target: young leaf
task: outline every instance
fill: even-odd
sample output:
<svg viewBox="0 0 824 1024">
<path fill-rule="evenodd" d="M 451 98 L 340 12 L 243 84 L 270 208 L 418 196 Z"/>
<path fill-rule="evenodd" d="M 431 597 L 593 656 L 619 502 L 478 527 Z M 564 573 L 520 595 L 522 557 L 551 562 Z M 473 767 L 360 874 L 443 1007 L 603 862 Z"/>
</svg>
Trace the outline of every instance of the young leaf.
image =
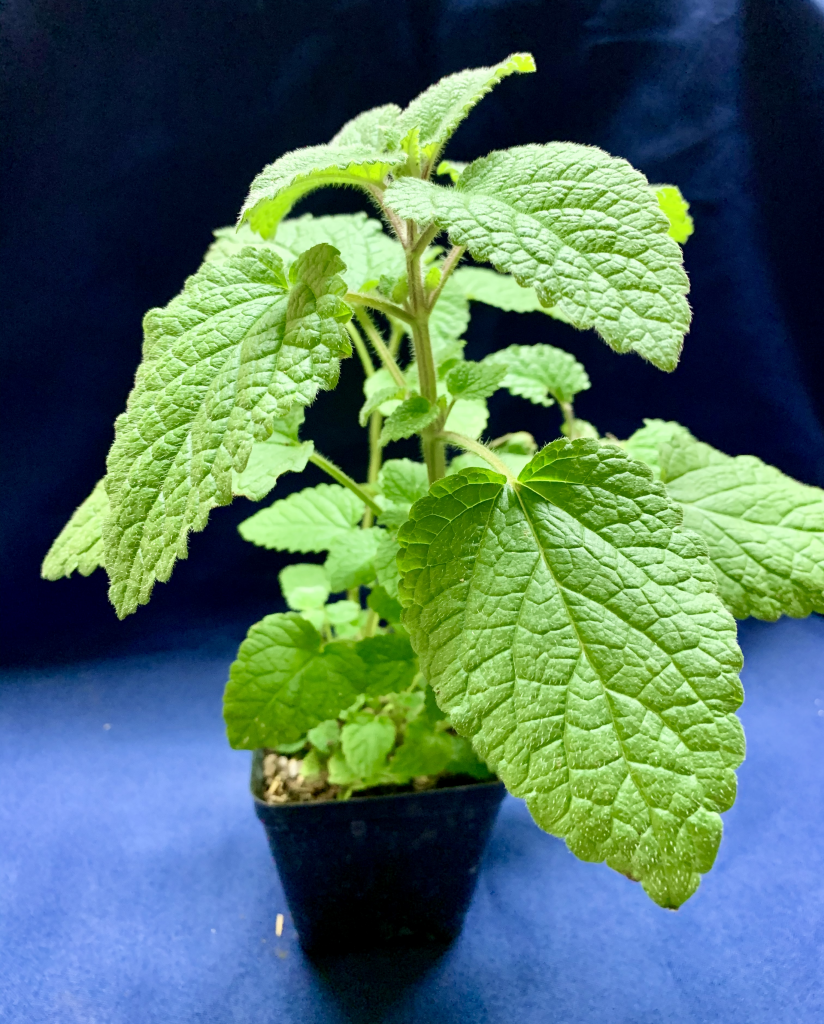
<svg viewBox="0 0 824 1024">
<path fill-rule="evenodd" d="M 232 664 L 224 698 L 224 716 L 231 746 L 236 749 L 253 749 L 295 742 L 322 721 L 333 718 L 362 691 L 364 682 L 362 663 L 348 643 L 334 642 L 324 645 L 320 635 L 310 623 L 295 613 L 269 615 L 251 627 L 238 652 L 237 660 Z"/>
<path fill-rule="evenodd" d="M 799 483 L 753 456 L 730 457 L 696 439 L 679 424 L 650 421 L 626 445 L 638 458 L 645 448 L 645 434 L 658 437 L 657 467 L 670 495 L 684 507 L 684 525 L 704 538 L 717 576 L 720 597 L 736 618 L 755 617 L 773 622 L 783 614 L 800 618 L 824 610 L 824 490 Z"/>
<path fill-rule="evenodd" d="M 502 380 L 507 374 L 507 366 L 485 362 L 481 363 L 467 361 L 458 363 L 447 374 L 446 381 L 450 394 L 463 399 L 485 399 L 492 395 L 501 385 Z"/>
<path fill-rule="evenodd" d="M 398 589 L 400 577 L 397 561 L 399 546 L 397 540 L 388 531 L 384 531 L 381 535 L 373 563 L 375 567 L 378 584 L 386 591 L 390 598 L 397 599 L 399 595 Z"/>
<path fill-rule="evenodd" d="M 396 124 L 401 113 L 401 108 L 394 104 L 386 104 L 361 113 L 345 124 L 331 140 L 331 145 L 366 145 L 382 151 L 396 150 L 400 146 L 400 133 Z"/>
<path fill-rule="evenodd" d="M 456 184 L 461 174 L 466 168 L 469 165 L 465 162 L 450 160 L 442 160 L 438 165 L 435 172 L 438 176 L 447 176 L 451 179 L 453 184 Z"/>
<path fill-rule="evenodd" d="M 502 274 L 488 268 L 472 266 L 460 266 L 454 272 L 450 280 L 454 282 L 453 287 L 468 300 L 479 301 L 503 310 L 522 313 L 539 312 L 552 316 L 554 312 L 542 304 L 533 288 L 521 286 L 511 274 Z"/>
<path fill-rule="evenodd" d="M 239 225 L 248 222 L 253 230 L 266 239 L 275 234 L 279 223 L 299 199 L 318 188 L 333 185 L 358 187 L 366 190 L 379 186 L 388 172 L 396 165 L 405 161 L 406 155 L 399 151 L 392 155 L 371 144 L 334 142 L 289 152 L 264 168 L 253 180 L 249 193 L 239 216 Z"/>
<path fill-rule="evenodd" d="M 340 727 L 336 719 L 331 719 L 322 722 L 307 731 L 307 737 L 312 746 L 322 753 L 327 754 L 339 742 L 340 734 Z"/>
<path fill-rule="evenodd" d="M 109 454 L 106 487 L 112 511 L 105 531 L 106 563 L 111 579 L 110 596 L 121 618 L 149 599 L 155 580 L 167 581 L 177 557 L 186 557 L 188 532 L 204 529 L 211 508 L 232 501 L 232 471 L 243 473 L 254 441 L 270 435 L 276 418 L 285 416 L 294 404 L 308 405 L 321 387 L 334 387 L 339 371 L 339 357 L 349 349 L 342 323 L 351 312 L 339 296 L 346 287 L 336 272 L 343 266 L 332 246 L 320 245 L 303 254 L 291 267 L 289 287 L 278 255 L 264 248 L 249 248 L 219 263 L 205 263 L 164 310 L 150 310 L 144 321 L 144 354 L 126 410 L 117 420 L 115 441 Z"/>
<path fill-rule="evenodd" d="M 377 484 L 378 493 L 394 503 L 410 505 L 424 495 L 429 489 L 427 470 L 424 464 L 408 459 L 391 459 L 384 462 L 379 473 Z"/>
<path fill-rule="evenodd" d="M 76 569 L 82 576 L 88 576 L 98 567 L 104 565 L 103 529 L 109 513 L 109 503 L 103 480 L 99 480 L 91 493 L 73 513 L 66 525 L 53 543 L 42 564 L 41 574 L 44 579 L 56 580 L 64 576 L 69 577 Z"/>
<path fill-rule="evenodd" d="M 548 407 L 556 400 L 560 403 L 570 403 L 578 393 L 590 387 L 590 381 L 584 368 L 571 354 L 548 344 L 512 345 L 505 349 L 491 354 L 484 359 L 483 365 L 505 368 L 505 374 L 502 384 L 514 395 L 523 397 L 536 404 Z"/>
<path fill-rule="evenodd" d="M 520 284 L 534 287 L 541 302 L 556 309 L 580 330 L 592 327 L 618 352 L 635 351 L 662 369 L 674 370 L 691 315 L 685 297 L 688 287 L 679 246 L 667 235 L 669 225 L 644 177 L 629 164 L 598 149 L 570 143 L 548 143 L 495 152 L 470 164 L 453 189 L 405 176 L 388 188 L 384 200 L 401 217 L 426 225 L 434 222 L 447 231 L 453 244 L 465 245 L 474 258 L 491 262 L 500 272 L 511 272 Z"/>
<path fill-rule="evenodd" d="M 667 185 L 655 185 L 654 189 L 661 209 L 666 215 L 670 223 L 669 235 L 678 243 L 684 244 L 692 234 L 694 229 L 693 219 L 688 212 L 689 206 L 677 186 Z"/>
<path fill-rule="evenodd" d="M 363 515 L 364 505 L 353 492 L 337 484 L 320 484 L 276 501 L 268 508 L 262 510 L 242 522 L 238 528 L 243 538 L 262 547 L 293 552 L 321 552 L 329 549 L 331 543 L 354 532 Z"/>
<path fill-rule="evenodd" d="M 365 667 L 365 675 L 368 682 L 365 692 L 369 696 L 377 696 L 390 693 L 399 693 L 409 687 L 417 671 L 417 660 L 408 638 L 396 633 L 369 637 L 358 642 L 355 648 Z"/>
<path fill-rule="evenodd" d="M 472 453 L 465 453 L 452 459 L 447 469 L 447 475 L 453 475 L 470 468 L 488 468 L 488 461 L 479 456 Z M 508 452 L 495 452 L 498 457 L 510 471 L 516 477 L 521 471 L 532 459 L 532 455 L 515 454 Z"/>
<path fill-rule="evenodd" d="M 398 125 L 401 137 L 417 127 L 418 141 L 423 157 L 433 161 L 461 122 L 481 99 L 491 91 L 503 78 L 515 73 L 526 73 L 535 71 L 535 61 L 530 53 L 515 53 L 495 66 L 470 69 L 445 77 L 414 99 L 399 116 Z"/>
<path fill-rule="evenodd" d="M 260 501 L 272 490 L 280 476 L 287 472 L 302 472 L 314 450 L 313 441 L 299 442 L 298 431 L 304 419 L 304 408 L 296 405 L 285 418 L 274 421 L 272 435 L 267 439 L 253 444 L 246 467 L 242 473 L 233 472 L 233 495 L 246 497 L 253 501 Z"/>
<path fill-rule="evenodd" d="M 438 406 L 431 404 L 424 396 L 416 395 L 404 401 L 396 410 L 391 413 L 384 423 L 380 437 L 380 444 L 384 445 L 392 441 L 409 437 L 422 430 L 437 418 L 440 411 Z"/>
<path fill-rule="evenodd" d="M 284 598 L 291 609 L 298 611 L 304 611 L 323 608 L 331 592 L 330 582 L 325 567 L 313 564 L 300 563 L 286 566 L 279 574 L 279 581 Z"/>
<path fill-rule="evenodd" d="M 671 440 L 676 437 L 691 440 L 692 436 L 688 429 L 673 421 L 664 421 L 657 419 L 644 419 L 645 426 L 634 433 L 624 444 L 624 448 L 631 456 L 644 462 L 652 468 L 656 476 L 660 478 L 660 468 L 659 451 L 662 444 Z"/>
<path fill-rule="evenodd" d="M 434 732 L 426 719 L 416 719 L 406 727 L 403 741 L 389 762 L 389 769 L 397 778 L 399 783 L 405 783 L 416 777 L 440 775 L 446 769 L 453 757 L 453 737 L 444 732 Z"/>
<path fill-rule="evenodd" d="M 451 722 L 515 795 L 523 796 L 540 827 L 565 838 L 571 850 L 583 859 L 603 862 L 639 881 L 661 906 L 677 907 L 691 895 L 714 860 L 721 834 L 720 812 L 730 807 L 735 795 L 735 769 L 744 757 L 743 733 L 734 713 L 742 699 L 734 621 L 717 597 L 712 569 L 700 539 L 680 526 L 681 512 L 646 468 L 615 447 L 588 440 L 557 440 L 543 449 L 522 472 L 515 486 L 489 470 L 473 470 L 436 482 L 400 531 L 403 617 L 426 676 Z"/>
<path fill-rule="evenodd" d="M 561 433 L 570 439 L 589 438 L 597 440 L 600 436 L 593 424 L 585 420 L 575 418 L 570 422 L 565 421 L 561 426 Z"/>
<path fill-rule="evenodd" d="M 461 434 L 474 440 L 480 437 L 487 425 L 489 416 L 487 405 L 484 400 L 460 398 L 456 401 L 445 422 L 444 429 Z"/>
<path fill-rule="evenodd" d="M 341 743 L 344 756 L 349 767 L 356 777 L 367 779 L 378 774 L 385 765 L 387 756 L 395 744 L 396 732 L 394 724 L 387 718 L 374 717 L 367 721 L 361 722 L 349 722 L 341 729 Z"/>
<path fill-rule="evenodd" d="M 330 542 L 328 555 L 325 566 L 333 593 L 354 588 L 371 583 L 376 578 L 373 562 L 378 546 L 381 531 L 376 528 L 354 530 Z"/>
<path fill-rule="evenodd" d="M 385 404 L 385 403 L 403 399 L 404 391 L 395 384 L 386 387 L 380 388 L 369 395 L 359 412 L 359 423 L 362 427 L 367 425 L 371 413 Z"/>
</svg>

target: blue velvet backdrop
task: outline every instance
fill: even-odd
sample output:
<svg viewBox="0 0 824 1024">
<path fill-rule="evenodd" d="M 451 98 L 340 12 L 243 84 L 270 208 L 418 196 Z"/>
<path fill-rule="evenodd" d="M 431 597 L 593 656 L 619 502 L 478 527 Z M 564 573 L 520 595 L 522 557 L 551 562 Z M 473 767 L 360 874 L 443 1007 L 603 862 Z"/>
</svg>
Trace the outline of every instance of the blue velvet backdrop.
<svg viewBox="0 0 824 1024">
<path fill-rule="evenodd" d="M 580 399 L 580 414 L 622 437 L 648 416 L 678 418 L 704 439 L 732 453 L 754 452 L 806 482 L 824 484 L 824 357 L 817 327 L 824 227 L 823 16 L 814 0 L 394 0 L 386 4 L 364 0 L 214 0 L 204 5 L 172 0 L 11 0 L 2 10 L 4 144 L 2 152 L 3 415 L 3 658 L 13 661 L 52 660 L 179 641 L 181 631 L 208 625 L 242 635 L 245 625 L 276 606 L 273 578 L 281 559 L 242 543 L 234 526 L 252 510 L 245 499 L 214 513 L 209 529 L 192 540 L 190 557 L 138 615 L 120 625 L 106 602 L 103 573 L 54 584 L 38 580 L 38 565 L 50 541 L 101 474 L 115 415 L 122 409 L 138 359 L 143 311 L 168 301 L 197 266 L 213 227 L 232 222 L 252 175 L 281 151 L 326 140 L 350 115 L 382 101 L 404 102 L 439 75 L 470 65 L 493 62 L 517 48 L 534 50 L 540 73 L 506 81 L 458 131 L 449 153 L 467 159 L 490 148 L 557 138 L 598 144 L 633 161 L 654 180 L 676 181 L 692 204 L 698 230 L 685 249 L 696 319 L 679 369 L 671 376 L 534 314 L 525 322 L 491 310 L 477 310 L 469 351 L 477 355 L 518 338 L 553 341 L 572 349 L 590 370 L 594 388 Z M 356 367 L 348 366 L 338 391 L 317 401 L 308 428 L 322 449 L 357 475 L 365 470 L 353 413 L 360 401 Z M 491 430 L 525 426 L 544 442 L 558 432 L 555 415 L 503 396 L 494 402 Z M 356 196 L 326 192 L 305 204 L 317 212 L 354 208 Z M 306 483 L 286 477 L 279 493 Z"/>
</svg>

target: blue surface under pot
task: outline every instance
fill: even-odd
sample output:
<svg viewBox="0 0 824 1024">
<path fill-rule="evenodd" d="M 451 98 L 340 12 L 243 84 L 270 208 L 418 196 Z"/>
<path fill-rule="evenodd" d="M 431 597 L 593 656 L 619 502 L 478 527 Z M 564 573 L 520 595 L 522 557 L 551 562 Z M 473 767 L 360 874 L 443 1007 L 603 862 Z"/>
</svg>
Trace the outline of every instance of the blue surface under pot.
<svg viewBox="0 0 824 1024">
<path fill-rule="evenodd" d="M 302 948 L 316 952 L 390 945 L 423 945 L 449 942 L 458 935 L 475 888 L 480 862 L 505 792 L 503 784 L 497 781 L 386 796 L 354 797 L 350 800 L 269 805 L 260 800 L 262 750 L 253 757 L 252 786 L 257 816 L 263 823 Z"/>
</svg>

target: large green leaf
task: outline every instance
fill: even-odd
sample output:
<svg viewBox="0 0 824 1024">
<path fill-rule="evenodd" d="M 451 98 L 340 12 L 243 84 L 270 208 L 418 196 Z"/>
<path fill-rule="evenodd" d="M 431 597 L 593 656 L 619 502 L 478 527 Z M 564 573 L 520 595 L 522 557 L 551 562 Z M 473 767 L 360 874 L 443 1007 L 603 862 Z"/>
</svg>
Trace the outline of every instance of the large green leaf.
<svg viewBox="0 0 824 1024">
<path fill-rule="evenodd" d="M 121 618 L 148 600 L 155 581 L 168 579 L 177 557 L 186 557 L 188 532 L 204 529 L 211 508 L 231 502 L 233 472 L 244 472 L 254 440 L 263 440 L 272 432 L 275 419 L 287 415 L 294 404 L 309 405 L 321 388 L 333 387 L 339 375 L 339 358 L 351 351 L 343 324 L 351 312 L 341 298 L 346 286 L 338 274 L 343 266 L 335 249 L 323 243 L 307 251 L 291 266 L 287 283 L 280 257 L 264 247 L 248 248 L 218 263 L 205 263 L 165 309 L 149 311 L 144 321 L 144 353 L 126 411 L 116 421 L 116 437 L 108 458 L 106 486 L 112 512 L 105 531 L 106 565 L 111 581 L 110 596 Z"/>
<path fill-rule="evenodd" d="M 504 78 L 514 73 L 535 72 L 535 61 L 530 53 L 515 53 L 494 66 L 469 69 L 445 77 L 414 99 L 399 116 L 398 124 L 401 137 L 417 128 L 421 154 L 433 164 L 443 147 L 455 130 L 482 98 L 486 95 Z"/>
<path fill-rule="evenodd" d="M 339 642 L 324 644 L 316 629 L 297 613 L 271 614 L 251 627 L 232 666 L 224 697 L 224 713 L 230 745 L 236 749 L 255 749 L 261 747 L 276 747 L 299 740 L 307 731 L 325 720 L 335 718 L 364 688 L 363 664 L 349 643 Z"/>
<path fill-rule="evenodd" d="M 403 616 L 426 677 L 451 721 L 514 794 L 523 797 L 540 826 L 566 839 L 571 850 L 585 860 L 603 861 L 640 882 L 656 902 L 673 908 L 687 900 L 713 862 L 723 830 L 719 815 L 735 798 L 735 769 L 744 756 L 743 732 L 734 713 L 742 699 L 734 621 L 717 597 L 712 569 L 700 539 L 680 526 L 681 513 L 646 467 L 615 447 L 588 440 L 559 440 L 541 450 L 513 483 L 488 470 L 470 470 L 438 482 L 412 507 L 410 521 L 400 529 Z"/>
<path fill-rule="evenodd" d="M 296 405 L 285 418 L 273 421 L 273 430 L 269 438 L 253 443 L 246 467 L 242 473 L 233 472 L 232 494 L 248 497 L 252 501 L 260 501 L 272 490 L 280 476 L 287 472 L 302 472 L 314 450 L 313 441 L 299 442 L 298 431 L 304 419 L 304 408 Z"/>
<path fill-rule="evenodd" d="M 243 539 L 266 548 L 304 553 L 325 551 L 338 538 L 351 535 L 356 529 L 364 513 L 364 504 L 352 491 L 337 484 L 323 483 L 280 499 L 241 523 L 238 528 Z"/>
<path fill-rule="evenodd" d="M 239 217 L 240 225 L 248 221 L 252 229 L 266 239 L 275 234 L 279 223 L 299 199 L 318 188 L 331 185 L 359 187 L 365 189 L 380 186 L 389 171 L 407 156 L 402 152 L 389 153 L 371 144 L 338 142 L 299 149 L 285 154 L 262 170 L 254 179 Z"/>
<path fill-rule="evenodd" d="M 649 421 L 626 445 L 631 454 L 654 463 L 671 496 L 684 508 L 684 525 L 700 534 L 705 540 L 717 578 L 720 596 L 736 618 L 753 617 L 773 621 L 783 614 L 801 618 L 815 611 L 824 614 L 824 491 L 795 481 L 753 456 L 731 457 L 695 439 L 686 429 L 674 423 Z"/>
<path fill-rule="evenodd" d="M 468 166 L 454 188 L 402 177 L 387 190 L 385 200 L 397 214 L 422 224 L 438 223 L 455 244 L 464 245 L 476 259 L 490 261 L 499 271 L 511 273 L 519 284 L 534 287 L 541 302 L 555 309 L 580 329 L 593 327 L 618 352 L 633 350 L 663 369 L 674 370 L 691 316 L 685 297 L 688 287 L 679 245 L 668 234 L 669 224 L 645 178 L 629 164 L 598 149 L 569 143 L 550 143 L 494 152 Z"/>
<path fill-rule="evenodd" d="M 42 564 L 41 573 L 44 579 L 53 580 L 70 576 L 76 569 L 82 576 L 88 576 L 98 567 L 104 564 L 103 530 L 109 514 L 109 503 L 103 480 L 99 480 L 91 493 L 73 513 L 66 525 L 53 543 Z"/>
</svg>

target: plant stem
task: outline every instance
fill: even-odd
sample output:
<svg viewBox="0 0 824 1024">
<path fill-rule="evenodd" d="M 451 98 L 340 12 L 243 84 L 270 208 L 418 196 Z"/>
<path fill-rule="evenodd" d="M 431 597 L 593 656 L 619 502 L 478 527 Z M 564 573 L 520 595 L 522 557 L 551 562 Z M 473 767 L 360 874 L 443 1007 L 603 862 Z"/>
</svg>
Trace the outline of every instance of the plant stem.
<svg viewBox="0 0 824 1024">
<path fill-rule="evenodd" d="M 356 307 L 355 316 L 384 365 L 400 388 L 407 390 L 407 384 L 403 374 L 379 333 L 374 326 L 366 310 Z"/>
<path fill-rule="evenodd" d="M 421 272 L 421 255 L 415 255 L 414 249 L 407 253 L 407 272 L 410 306 L 415 318 L 412 326 L 413 344 L 419 376 L 420 393 L 430 401 L 433 405 L 437 404 L 437 375 L 431 345 L 428 323 L 430 309 L 426 299 L 424 285 Z M 445 457 L 442 445 L 436 436 L 436 430 L 432 427 L 427 427 L 421 434 L 423 453 L 427 468 L 430 485 L 445 475 Z"/>
<path fill-rule="evenodd" d="M 313 463 L 339 483 L 354 492 L 376 516 L 382 512 L 380 507 L 366 490 L 332 462 L 316 451 L 310 456 L 309 461 Z"/>
<path fill-rule="evenodd" d="M 575 435 L 574 426 L 575 420 L 572 402 L 563 402 L 559 401 L 559 405 L 561 409 L 564 419 L 564 423 L 567 428 L 567 437 L 573 440 Z"/>
<path fill-rule="evenodd" d="M 358 307 L 366 307 L 371 308 L 383 313 L 384 315 L 411 323 L 412 317 L 403 307 L 391 302 L 382 300 L 371 296 L 365 296 L 359 293 L 347 293 L 345 299 L 349 304 Z"/>
<path fill-rule="evenodd" d="M 369 449 L 370 453 L 367 482 L 373 486 L 377 481 L 382 459 L 382 448 L 380 444 L 380 437 L 382 422 L 382 414 L 376 409 L 370 416 L 369 423 Z M 366 529 L 372 526 L 375 516 L 371 508 L 367 506 L 361 524 L 362 528 Z"/>
<path fill-rule="evenodd" d="M 369 377 L 375 374 L 375 368 L 365 343 L 362 338 L 356 326 L 350 320 L 345 326 L 360 359 L 366 376 Z"/>
<path fill-rule="evenodd" d="M 460 434 L 448 431 L 442 431 L 438 436 L 444 441 L 480 456 L 494 469 L 505 476 L 512 486 L 516 486 L 517 482 L 510 470 L 495 454 L 482 444 Z"/>
<path fill-rule="evenodd" d="M 390 352 L 394 358 L 397 358 L 401 340 L 402 340 L 404 333 L 403 328 L 397 323 L 393 323 L 392 330 L 388 346 Z"/>
</svg>

